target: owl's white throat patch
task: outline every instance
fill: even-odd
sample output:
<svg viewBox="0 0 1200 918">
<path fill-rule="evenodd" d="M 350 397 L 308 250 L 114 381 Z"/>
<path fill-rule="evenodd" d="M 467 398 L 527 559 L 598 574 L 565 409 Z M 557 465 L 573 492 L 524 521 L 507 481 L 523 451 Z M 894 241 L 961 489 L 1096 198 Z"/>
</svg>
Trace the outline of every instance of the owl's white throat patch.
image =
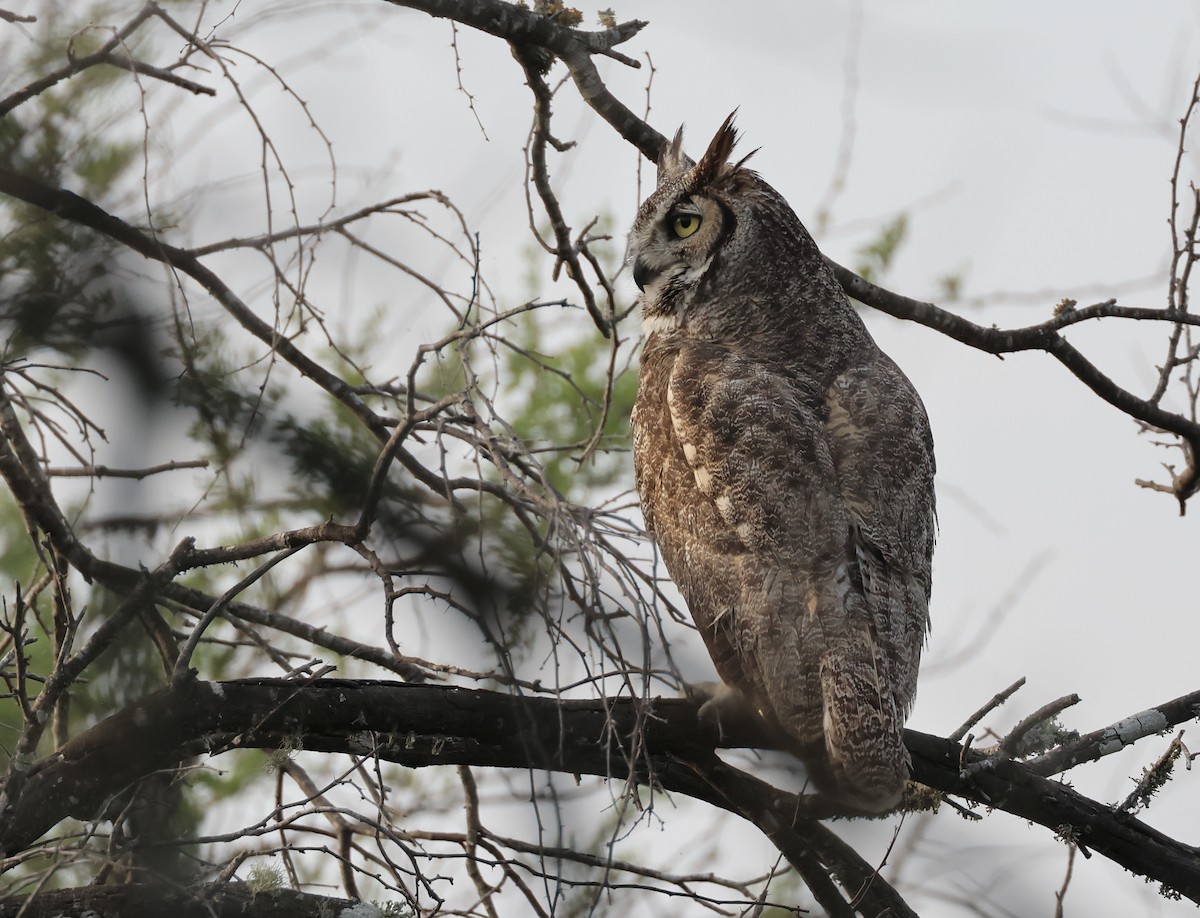
<svg viewBox="0 0 1200 918">
<path fill-rule="evenodd" d="M 687 310 L 699 281 L 709 268 L 713 259 L 711 255 L 698 265 L 683 266 L 681 270 L 662 273 L 645 286 L 641 296 L 643 333 L 647 336 L 653 332 L 666 332 L 686 327 L 688 319 Z"/>
<path fill-rule="evenodd" d="M 643 306 L 643 315 L 642 324 L 643 334 L 647 336 L 655 332 L 667 332 L 677 329 L 684 324 L 680 316 L 674 313 L 663 315 L 651 315 L 646 313 Z"/>
</svg>

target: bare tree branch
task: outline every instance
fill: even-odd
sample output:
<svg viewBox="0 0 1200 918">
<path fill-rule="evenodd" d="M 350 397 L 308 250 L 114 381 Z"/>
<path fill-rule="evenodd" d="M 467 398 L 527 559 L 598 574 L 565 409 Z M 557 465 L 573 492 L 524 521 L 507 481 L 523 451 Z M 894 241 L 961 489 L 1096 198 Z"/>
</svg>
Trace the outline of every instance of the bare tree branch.
<svg viewBox="0 0 1200 918">
<path fill-rule="evenodd" d="M 23 16 L 4 9 L 0 9 L 0 19 L 12 23 L 30 23 L 38 21 L 36 16 Z"/>
<path fill-rule="evenodd" d="M 0 829 L 0 852 L 11 857 L 68 816 L 89 820 L 116 789 L 159 769 L 169 768 L 193 755 L 242 749 L 287 747 L 301 737 L 307 750 L 371 755 L 410 767 L 464 764 L 543 769 L 652 783 L 723 807 L 771 828 L 771 836 L 784 853 L 808 851 L 826 861 L 831 855 L 807 818 L 796 819 L 810 800 L 770 788 L 713 758 L 713 745 L 774 747 L 750 725 L 719 740 L 698 717 L 698 704 L 685 699 L 566 700 L 515 697 L 494 692 L 360 680 L 289 681 L 260 679 L 213 683 L 191 681 L 160 692 L 96 725 L 29 769 L 24 789 Z M 917 782 L 1070 834 L 1074 842 L 1200 903 L 1200 857 L 1193 847 L 1177 842 L 1133 817 L 1093 801 L 1015 761 L 1001 762 L 994 770 L 963 777 L 958 744 L 914 731 L 905 731 Z M 628 760 L 619 748 L 638 732 L 644 755 Z M 861 863 L 841 866 L 844 887 L 863 880 Z M 1195 710 L 1172 703 L 1159 708 L 1192 720 Z"/>
<path fill-rule="evenodd" d="M 167 70 L 137 61 L 128 56 L 114 53 L 151 18 L 159 18 L 171 24 L 168 15 L 154 2 L 149 2 L 121 28 L 112 31 L 112 35 L 101 48 L 90 54 L 79 57 L 68 51 L 69 63 L 43 77 L 28 84 L 9 96 L 0 100 L 0 118 L 61 82 L 100 64 L 107 64 L 138 73 L 181 87 L 195 94 L 216 95 L 214 90 L 178 76 Z M 18 17 L 0 10 L 0 18 L 13 22 L 35 22 L 37 17 Z"/>
<path fill-rule="evenodd" d="M 141 469 L 116 469 L 103 465 L 87 466 L 80 468 L 48 468 L 45 473 L 50 477 L 103 478 L 125 478 L 140 480 L 163 472 L 187 469 L 206 469 L 210 463 L 206 460 L 175 460 Z"/>
<path fill-rule="evenodd" d="M 1189 462 L 1187 468 L 1174 479 L 1173 492 L 1179 501 L 1182 513 L 1188 499 L 1200 489 L 1200 476 L 1194 458 L 1200 455 L 1200 423 L 1162 408 L 1148 399 L 1142 399 L 1120 387 L 1098 369 L 1058 332 L 1065 327 L 1084 321 L 1109 317 L 1168 322 L 1190 325 L 1200 324 L 1200 317 L 1166 310 L 1128 309 L 1110 301 L 1082 309 L 1065 311 L 1038 325 L 1008 330 L 986 328 L 927 303 L 899 295 L 874 285 L 836 263 L 830 262 L 840 283 L 849 296 L 896 317 L 914 321 L 979 350 L 998 355 L 1030 350 L 1043 350 L 1058 360 L 1077 378 L 1108 403 L 1143 423 L 1178 435 L 1188 447 Z"/>
<path fill-rule="evenodd" d="M 176 918 L 326 918 L 331 915 L 346 915 L 358 903 L 354 900 L 319 895 L 283 888 L 256 890 L 243 883 L 223 883 L 187 889 L 173 888 L 165 884 L 96 885 L 38 892 L 36 896 L 14 895 L 0 899 L 0 918 L 56 918 L 63 915 L 120 915 L 124 918 L 160 918 L 165 914 Z"/>
<path fill-rule="evenodd" d="M 1161 734 L 1175 726 L 1200 717 L 1200 690 L 1172 700 L 1160 706 L 1142 711 L 1124 718 L 1118 722 L 1087 734 L 1068 744 L 1050 751 L 1026 763 L 1026 767 L 1035 774 L 1046 776 L 1056 774 L 1120 751 L 1144 737 Z"/>
</svg>

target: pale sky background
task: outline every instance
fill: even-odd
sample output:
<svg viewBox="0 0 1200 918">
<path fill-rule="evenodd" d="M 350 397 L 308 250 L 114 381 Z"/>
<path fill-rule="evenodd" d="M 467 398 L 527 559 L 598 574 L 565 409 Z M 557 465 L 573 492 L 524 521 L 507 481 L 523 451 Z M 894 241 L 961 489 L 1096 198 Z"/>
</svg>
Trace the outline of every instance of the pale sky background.
<svg viewBox="0 0 1200 918">
<path fill-rule="evenodd" d="M 1115 295 L 1128 306 L 1162 307 L 1167 285 L 1169 179 L 1179 117 L 1200 65 L 1200 6 L 1192 2 L 738 4 L 657 0 L 616 7 L 617 17 L 651 22 L 623 51 L 654 58 L 651 123 L 665 134 L 685 122 L 693 154 L 734 108 L 754 165 L 810 224 L 836 172 L 848 104 L 855 123 L 849 170 L 821 248 L 845 264 L 886 219 L 907 210 L 911 231 L 884 286 L 921 299 L 937 298 L 939 277 L 961 273 L 966 304 L 944 304 L 982 324 L 1022 326 L 1043 321 L 1064 295 L 1086 305 Z M 990 696 L 1023 675 L 1028 685 L 989 723 L 1001 731 L 1053 698 L 1075 691 L 1084 699 L 1062 719 L 1085 732 L 1200 687 L 1197 508 L 1181 520 L 1173 499 L 1135 487 L 1135 478 L 1160 478 L 1165 454 L 1045 353 L 992 358 L 926 330 L 867 310 L 868 326 L 919 388 L 932 420 L 939 467 L 940 538 L 935 563 L 933 630 L 911 727 L 945 736 Z M 269 19 L 237 40 L 280 67 L 338 152 L 340 211 L 403 192 L 437 187 L 451 196 L 480 235 L 484 273 L 502 300 L 524 300 L 528 234 L 521 181 L 531 96 L 504 43 L 463 29 L 458 37 L 463 83 L 473 95 L 486 140 L 457 85 L 449 23 L 377 2 L 354 2 Z M 946 810 L 926 825 L 909 820 L 920 857 L 904 867 L 909 901 L 926 918 L 972 914 L 949 899 L 994 900 L 978 913 L 1051 916 L 1067 853 L 1046 831 L 999 813 L 971 825 Z M 164 199 L 204 182 L 211 189 L 191 229 L 193 243 L 261 231 L 261 209 L 252 208 L 259 151 L 227 91 L 215 102 L 189 101 L 172 128 L 175 164 L 156 188 Z M 567 87 L 556 102 L 556 133 L 579 147 L 553 160 L 552 175 L 573 225 L 605 212 L 624 230 L 636 210 L 636 154 Z M 1077 859 L 1066 915 L 1192 915 L 1194 905 L 1165 903 L 1146 885 L 1100 857 Z M 1107 321 L 1069 334 L 1103 370 L 1139 394 L 1150 393 L 1169 329 Z M 328 201 L 322 146 L 294 105 L 259 75 L 248 86 L 300 179 L 299 198 L 317 217 Z M 363 261 L 315 282 L 340 306 L 331 324 L 360 322 L 387 299 L 391 275 Z M 1135 776 L 1167 746 L 1163 737 L 1068 776 L 1077 789 L 1108 802 L 1124 798 Z M 1200 772 L 1181 772 L 1144 818 L 1182 841 L 1200 845 Z M 407 367 L 412 346 L 445 330 L 445 313 L 414 297 L 381 320 L 380 335 L 396 342 L 398 374 Z M 636 112 L 644 108 L 646 72 L 601 62 L 610 89 Z M 867 858 L 883 856 L 895 821 L 849 829 Z M 255 4 L 242 3 L 232 23 L 253 19 Z M 686 844 L 666 826 L 654 844 Z M 699 651 L 695 678 L 711 678 L 711 669 Z"/>
</svg>

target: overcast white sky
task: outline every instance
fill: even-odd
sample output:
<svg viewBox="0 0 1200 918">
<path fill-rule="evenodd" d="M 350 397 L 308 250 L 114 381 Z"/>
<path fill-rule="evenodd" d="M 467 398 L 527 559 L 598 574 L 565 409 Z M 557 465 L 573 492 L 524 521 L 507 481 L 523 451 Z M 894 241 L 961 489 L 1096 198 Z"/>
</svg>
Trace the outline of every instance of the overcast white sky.
<svg viewBox="0 0 1200 918">
<path fill-rule="evenodd" d="M 850 106 L 854 123 L 849 171 L 822 248 L 844 264 L 884 220 L 907 210 L 912 230 L 885 285 L 907 295 L 934 299 L 943 275 L 961 273 L 968 304 L 947 304 L 984 324 L 1019 327 L 1046 319 L 1062 295 L 1086 304 L 1117 295 L 1125 305 L 1162 306 L 1170 241 L 1166 224 L 1177 120 L 1200 66 L 1200 6 L 1194 2 L 820 3 L 647 2 L 616 7 L 617 16 L 651 21 L 623 51 L 654 58 L 651 122 L 665 134 L 686 121 L 693 152 L 735 107 L 747 150 L 760 147 L 753 164 L 810 222 L 836 174 Z M 1029 684 L 992 723 L 1000 730 L 1051 699 L 1075 691 L 1084 699 L 1063 720 L 1086 731 L 1200 687 L 1196 514 L 1180 520 L 1173 500 L 1135 487 L 1133 479 L 1159 477 L 1164 453 L 1045 354 L 1015 355 L 1000 362 L 927 331 L 869 312 L 869 327 L 917 385 L 929 409 L 937 447 L 941 533 L 935 565 L 933 631 L 911 727 L 945 735 L 990 696 L 1023 674 Z M 277 17 L 242 40 L 279 65 L 339 152 L 339 203 L 347 209 L 390 194 L 435 187 L 451 195 L 481 234 L 485 273 L 501 296 L 523 300 L 527 227 L 521 184 L 530 95 L 506 47 L 490 37 L 461 32 L 462 78 L 487 133 L 486 141 L 457 85 L 449 24 L 378 2 L 355 2 L 306 16 Z M 964 914 L 944 896 L 991 893 L 1017 915 L 1052 915 L 1066 852 L 1046 835 L 1002 814 L 973 826 L 943 812 L 923 837 L 922 888 L 911 899 L 923 916 Z M 555 160 L 553 178 L 576 226 L 602 211 L 626 227 L 636 208 L 635 154 L 567 88 L 556 106 L 558 135 L 580 142 L 576 151 Z M 201 104 L 202 133 L 177 124 L 175 181 L 182 187 L 256 174 L 258 148 L 227 143 L 231 101 Z M 1143 883 L 1098 857 L 1078 862 L 1066 914 L 1192 914 L 1192 905 L 1164 905 Z M 1149 393 L 1168 331 L 1109 322 L 1071 335 L 1112 376 L 1138 393 Z M 1166 744 L 1147 741 L 1104 766 L 1070 776 L 1078 788 L 1103 800 L 1119 800 Z M 272 92 L 280 97 L 277 131 L 301 177 L 321 163 L 322 147 L 283 96 L 256 77 L 257 104 L 270 114 Z M 1200 774 L 1183 773 L 1146 817 L 1185 842 L 1200 844 L 1196 820 Z M 202 210 L 194 242 L 261 230 L 261 214 L 239 210 L 233 186 Z M 441 333 L 445 314 L 415 307 L 388 322 L 399 348 Z M 603 62 L 610 88 L 635 111 L 644 107 L 646 73 Z M 367 265 L 335 322 L 359 319 L 383 298 Z M 890 823 L 855 828 L 867 851 L 887 848 Z M 329 183 L 318 178 L 299 193 L 319 214 Z M 937 858 L 949 849 L 962 856 L 937 877 Z"/>
</svg>

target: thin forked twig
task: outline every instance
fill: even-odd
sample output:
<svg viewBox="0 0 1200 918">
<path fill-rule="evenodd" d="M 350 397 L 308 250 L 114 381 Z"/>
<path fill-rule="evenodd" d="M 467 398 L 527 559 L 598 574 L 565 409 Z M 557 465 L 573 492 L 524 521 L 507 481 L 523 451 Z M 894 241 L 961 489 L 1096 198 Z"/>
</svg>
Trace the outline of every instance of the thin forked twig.
<svg viewBox="0 0 1200 918">
<path fill-rule="evenodd" d="M 1026 683 L 1026 677 L 1022 676 L 1005 689 L 995 695 L 975 712 L 957 729 L 948 736 L 951 741 L 958 742 L 962 740 L 973 727 L 977 724 L 989 713 L 1002 705 Z"/>
</svg>

